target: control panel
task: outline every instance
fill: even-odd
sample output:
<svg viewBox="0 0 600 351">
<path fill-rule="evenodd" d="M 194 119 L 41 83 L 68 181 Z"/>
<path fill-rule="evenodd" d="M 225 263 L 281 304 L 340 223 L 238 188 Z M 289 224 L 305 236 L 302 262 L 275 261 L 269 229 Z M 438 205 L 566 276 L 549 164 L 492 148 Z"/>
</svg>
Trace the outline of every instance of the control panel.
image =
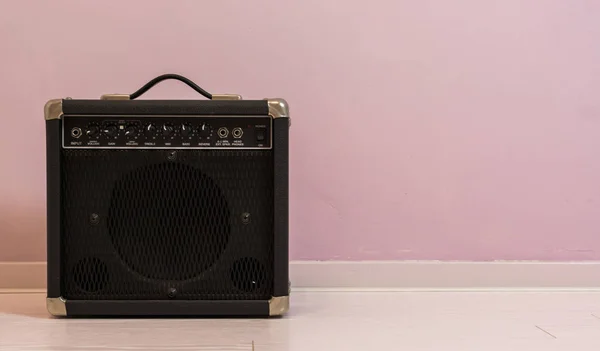
<svg viewBox="0 0 600 351">
<path fill-rule="evenodd" d="M 272 145 L 272 119 L 268 116 L 120 116 L 80 116 L 68 115 L 63 117 L 63 148 L 69 148 L 128 149 L 132 148 L 149 149 L 175 149 L 179 148 L 202 149 L 220 149 L 224 148 L 239 149 L 270 149 Z"/>
</svg>

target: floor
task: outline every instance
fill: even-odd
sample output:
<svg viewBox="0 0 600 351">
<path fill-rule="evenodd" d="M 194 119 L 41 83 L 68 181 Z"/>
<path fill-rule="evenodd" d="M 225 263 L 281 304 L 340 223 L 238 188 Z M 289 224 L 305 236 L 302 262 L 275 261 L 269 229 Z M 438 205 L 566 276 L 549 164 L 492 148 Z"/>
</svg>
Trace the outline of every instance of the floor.
<svg viewBox="0 0 600 351">
<path fill-rule="evenodd" d="M 53 319 L 46 314 L 44 294 L 35 293 L 20 294 L 8 293 L 0 294 L 0 350 L 252 350 L 253 344 L 256 351 L 311 350 L 445 350 L 600 350 L 600 292 L 345 292 L 303 292 L 293 292 L 292 309 L 284 319 L 76 319 Z"/>
</svg>

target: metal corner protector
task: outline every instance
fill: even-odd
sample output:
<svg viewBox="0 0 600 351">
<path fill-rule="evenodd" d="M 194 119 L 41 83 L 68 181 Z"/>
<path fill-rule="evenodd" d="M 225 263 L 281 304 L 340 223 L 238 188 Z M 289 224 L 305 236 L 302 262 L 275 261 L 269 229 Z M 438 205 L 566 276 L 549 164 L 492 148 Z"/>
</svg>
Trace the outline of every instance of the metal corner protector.
<svg viewBox="0 0 600 351">
<path fill-rule="evenodd" d="M 65 299 L 61 297 L 53 298 L 48 297 L 46 300 L 46 304 L 48 312 L 53 316 L 62 317 L 60 316 L 65 316 L 67 315 L 66 306 L 66 301 Z"/>
<path fill-rule="evenodd" d="M 269 301 L 269 316 L 280 316 L 286 314 L 289 310 L 290 305 L 289 300 L 289 296 L 278 296 L 276 297 L 272 297 Z"/>
<path fill-rule="evenodd" d="M 63 114 L 62 103 L 62 99 L 53 99 L 51 100 L 50 100 L 46 103 L 44 108 L 45 120 L 50 120 L 59 119 L 61 118 Z"/>
<path fill-rule="evenodd" d="M 272 118 L 289 117 L 289 106 L 286 100 L 280 98 L 277 98 L 273 99 L 266 99 L 268 104 L 268 110 L 269 114 Z"/>
</svg>

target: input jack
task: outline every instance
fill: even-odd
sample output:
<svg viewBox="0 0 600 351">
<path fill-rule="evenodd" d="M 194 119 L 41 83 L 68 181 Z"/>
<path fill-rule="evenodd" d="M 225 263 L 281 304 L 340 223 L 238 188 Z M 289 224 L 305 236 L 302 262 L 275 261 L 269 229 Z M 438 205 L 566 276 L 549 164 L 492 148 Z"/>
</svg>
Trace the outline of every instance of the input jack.
<svg viewBox="0 0 600 351">
<path fill-rule="evenodd" d="M 71 133 L 71 135 L 73 138 L 77 138 L 81 137 L 82 134 L 82 130 L 78 127 L 74 127 L 76 128 L 72 128 Z"/>
<path fill-rule="evenodd" d="M 217 133 L 220 138 L 226 138 L 228 136 L 229 132 L 228 128 L 222 127 L 218 129 Z"/>
<path fill-rule="evenodd" d="M 243 134 L 243 130 L 241 128 L 237 127 L 232 130 L 232 133 L 233 137 L 237 139 L 241 138 Z"/>
</svg>

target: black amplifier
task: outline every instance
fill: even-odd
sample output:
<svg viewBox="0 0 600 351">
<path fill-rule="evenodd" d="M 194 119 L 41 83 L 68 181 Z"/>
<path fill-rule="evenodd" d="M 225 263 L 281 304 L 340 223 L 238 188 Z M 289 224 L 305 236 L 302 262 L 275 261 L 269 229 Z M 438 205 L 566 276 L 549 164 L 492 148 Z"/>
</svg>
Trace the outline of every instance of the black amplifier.
<svg viewBox="0 0 600 351">
<path fill-rule="evenodd" d="M 131 95 L 105 95 L 99 100 L 58 99 L 49 101 L 45 107 L 47 150 L 47 308 L 53 316 L 271 316 L 284 314 L 289 309 L 288 249 L 288 134 L 290 123 L 287 104 L 283 99 L 243 100 L 237 95 L 211 95 L 186 78 L 176 75 L 165 75 L 156 78 Z M 180 79 L 209 100 L 134 100 L 154 85 L 165 79 Z"/>
</svg>

